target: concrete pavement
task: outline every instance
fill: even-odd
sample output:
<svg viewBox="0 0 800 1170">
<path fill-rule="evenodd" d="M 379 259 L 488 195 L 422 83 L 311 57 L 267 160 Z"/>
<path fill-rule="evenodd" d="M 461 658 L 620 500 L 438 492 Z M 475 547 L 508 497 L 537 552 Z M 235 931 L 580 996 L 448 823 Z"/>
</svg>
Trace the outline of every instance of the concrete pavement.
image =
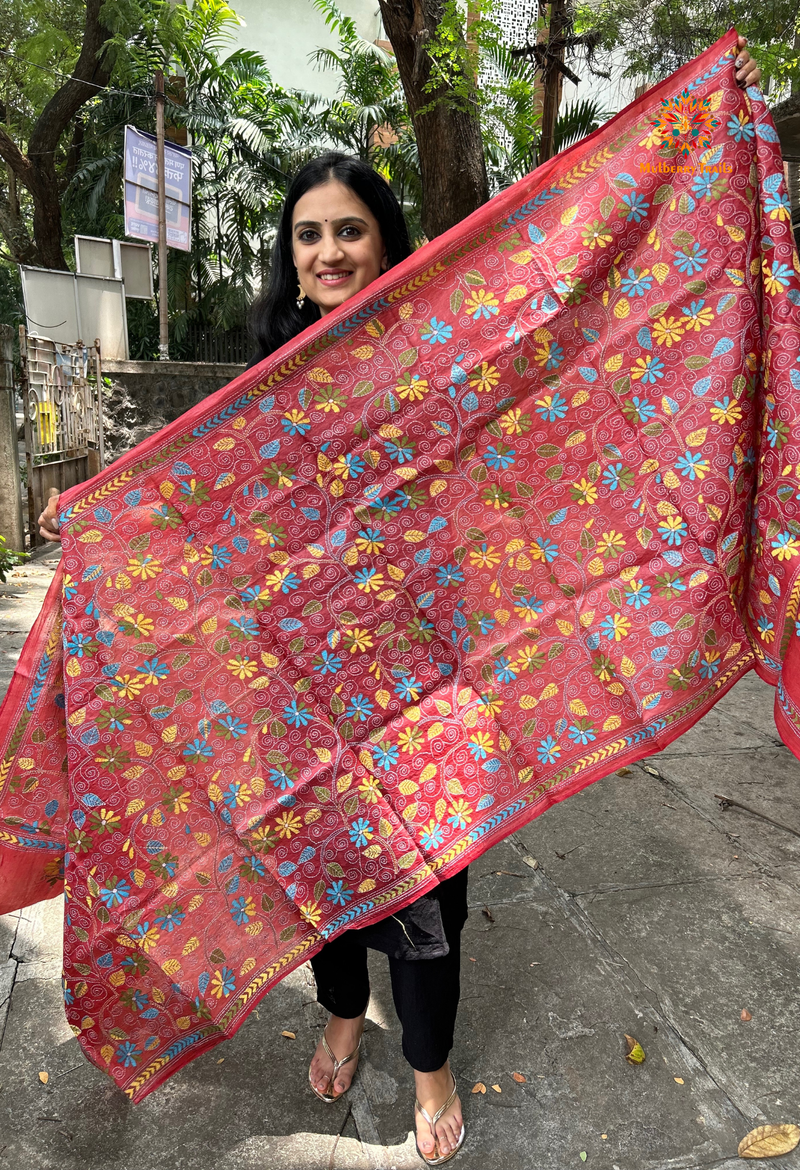
<svg viewBox="0 0 800 1170">
<path fill-rule="evenodd" d="M 772 690 L 750 673 L 693 730 L 659 754 L 597 782 L 490 851 L 470 868 L 470 919 L 465 929 L 461 1012 L 452 1063 L 464 1101 L 468 1143 L 452 1164 L 464 1170 L 672 1170 L 734 1170 L 739 1139 L 759 1123 L 800 1122 L 800 838 L 733 807 L 723 810 L 713 795 L 720 792 L 800 831 L 800 764 L 780 743 L 772 717 Z M 331 1107 L 318 1102 L 306 1084 L 308 1062 L 324 1023 L 309 967 L 300 968 L 269 994 L 234 1038 L 192 1063 L 136 1108 L 83 1058 L 64 1018 L 60 994 L 60 903 L 57 899 L 0 919 L 0 1163 L 32 1170 L 384 1170 L 420 1168 L 412 1137 L 413 1077 L 402 1057 L 384 955 L 370 954 L 373 992 L 359 1073 L 348 1096 Z M 0 592 L 0 688 L 4 688 L 52 573 L 54 554 L 17 570 Z M 625 1032 L 641 1041 L 647 1060 L 637 1067 L 625 1062 Z M 749 1165 L 800 1170 L 800 1148 L 785 1157 Z M 486 1085 L 486 1094 L 469 1092 L 477 1081 Z"/>
</svg>

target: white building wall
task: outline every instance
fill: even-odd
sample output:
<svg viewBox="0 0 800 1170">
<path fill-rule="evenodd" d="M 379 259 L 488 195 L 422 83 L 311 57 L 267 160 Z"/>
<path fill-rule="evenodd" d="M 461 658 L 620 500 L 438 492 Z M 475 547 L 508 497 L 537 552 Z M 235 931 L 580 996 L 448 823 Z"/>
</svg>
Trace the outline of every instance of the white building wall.
<svg viewBox="0 0 800 1170">
<path fill-rule="evenodd" d="M 244 24 L 234 31 L 234 46 L 254 50 L 263 55 L 276 83 L 286 88 L 299 89 L 329 97 L 334 97 L 340 80 L 335 72 L 318 70 L 309 60 L 309 56 L 316 48 L 326 46 L 335 47 L 337 40 L 326 25 L 323 15 L 318 11 L 311 0 L 232 0 L 232 6 Z M 378 0 L 337 0 L 342 13 L 355 19 L 360 34 L 370 42 L 379 38 L 381 25 Z"/>
</svg>

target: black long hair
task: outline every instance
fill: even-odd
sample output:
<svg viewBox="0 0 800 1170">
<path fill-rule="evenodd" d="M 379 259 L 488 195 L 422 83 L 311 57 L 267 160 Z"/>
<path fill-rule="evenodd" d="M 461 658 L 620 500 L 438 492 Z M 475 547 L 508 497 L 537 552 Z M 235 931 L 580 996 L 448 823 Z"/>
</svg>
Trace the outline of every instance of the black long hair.
<svg viewBox="0 0 800 1170">
<path fill-rule="evenodd" d="M 249 364 L 251 366 L 262 360 L 319 318 L 319 308 L 307 297 L 297 306 L 297 276 L 292 254 L 292 216 L 297 201 L 310 190 L 335 179 L 352 190 L 369 209 L 377 220 L 386 250 L 387 266 L 392 267 L 407 257 L 412 251 L 405 220 L 399 203 L 387 182 L 368 164 L 355 157 L 331 150 L 304 165 L 290 183 L 282 211 L 273 252 L 269 280 L 254 302 L 250 314 L 250 331 L 255 341 L 256 351 Z"/>
</svg>

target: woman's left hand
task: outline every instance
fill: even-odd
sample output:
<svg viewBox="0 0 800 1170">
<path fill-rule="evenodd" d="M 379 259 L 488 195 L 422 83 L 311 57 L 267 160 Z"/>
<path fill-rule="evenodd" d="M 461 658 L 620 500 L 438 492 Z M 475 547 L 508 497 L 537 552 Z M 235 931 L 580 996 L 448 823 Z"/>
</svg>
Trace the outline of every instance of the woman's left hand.
<svg viewBox="0 0 800 1170">
<path fill-rule="evenodd" d="M 736 70 L 736 81 L 741 87 L 757 86 L 761 78 L 761 70 L 746 48 L 747 39 L 739 35 L 737 44 L 739 52 L 735 62 Z"/>
</svg>

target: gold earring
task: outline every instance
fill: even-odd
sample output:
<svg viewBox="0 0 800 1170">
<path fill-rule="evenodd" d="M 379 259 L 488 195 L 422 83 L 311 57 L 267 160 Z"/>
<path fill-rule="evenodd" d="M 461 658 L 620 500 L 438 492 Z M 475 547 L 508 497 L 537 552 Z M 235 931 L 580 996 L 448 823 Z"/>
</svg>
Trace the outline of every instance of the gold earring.
<svg viewBox="0 0 800 1170">
<path fill-rule="evenodd" d="M 298 309 L 302 309 L 304 300 L 306 296 L 306 294 L 302 287 L 298 278 L 298 294 L 296 302 Z"/>
</svg>

